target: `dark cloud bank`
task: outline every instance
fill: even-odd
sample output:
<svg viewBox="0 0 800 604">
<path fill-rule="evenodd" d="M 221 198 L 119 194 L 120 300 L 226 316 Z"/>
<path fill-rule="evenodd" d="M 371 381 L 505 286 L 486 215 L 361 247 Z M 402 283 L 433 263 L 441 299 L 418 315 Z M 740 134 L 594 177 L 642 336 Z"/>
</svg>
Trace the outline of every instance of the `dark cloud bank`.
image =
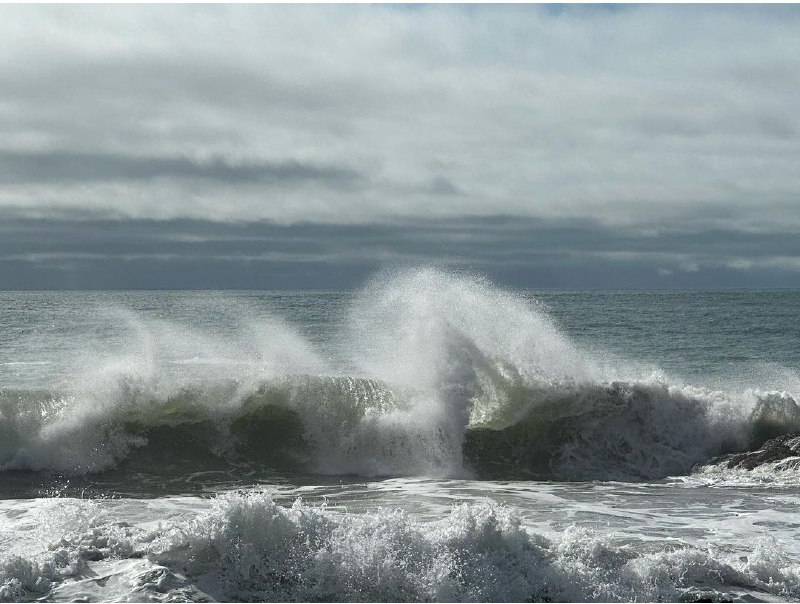
<svg viewBox="0 0 800 604">
<path fill-rule="evenodd" d="M 185 157 L 141 157 L 110 154 L 63 152 L 13 153 L 0 151 L 0 183 L 9 184 L 91 182 L 144 181 L 161 178 L 210 180 L 233 185 L 244 183 L 288 183 L 308 181 L 322 181 L 331 186 L 346 186 L 357 181 L 360 177 L 355 171 L 341 168 L 321 166 L 295 161 L 288 161 L 281 163 L 253 163 L 233 164 L 223 159 L 200 161 Z"/>
<path fill-rule="evenodd" d="M 635 230 L 605 226 L 583 220 L 555 222 L 504 216 L 491 218 L 411 222 L 394 225 L 328 225 L 312 224 L 280 225 L 265 223 L 227 224 L 194 220 L 64 220 L 19 218 L 5 221 L 0 229 L 0 279 L 7 289 L 170 289 L 174 288 L 289 289 L 335 289 L 356 287 L 375 271 L 386 267 L 433 263 L 447 268 L 480 273 L 507 285 L 529 288 L 660 288 L 753 287 L 784 287 L 797 285 L 785 276 L 794 274 L 790 254 L 800 254 L 797 237 L 790 233 L 734 233 L 722 230 L 707 230 L 700 233 L 641 234 Z"/>
</svg>

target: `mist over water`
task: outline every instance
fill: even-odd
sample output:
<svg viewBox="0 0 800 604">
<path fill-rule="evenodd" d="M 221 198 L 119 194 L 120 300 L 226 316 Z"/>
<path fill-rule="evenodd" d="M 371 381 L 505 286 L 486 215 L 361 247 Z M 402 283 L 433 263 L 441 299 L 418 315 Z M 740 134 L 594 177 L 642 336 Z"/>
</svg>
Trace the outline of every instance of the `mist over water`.
<svg viewBox="0 0 800 604">
<path fill-rule="evenodd" d="M 768 437 L 800 429 L 800 411 L 796 403 L 798 376 L 790 368 L 749 363 L 747 373 L 726 376 L 720 363 L 705 376 L 672 376 L 646 360 L 626 358 L 626 350 L 605 350 L 603 340 L 586 343 L 569 337 L 554 317 L 555 296 L 547 303 L 501 289 L 482 279 L 427 268 L 380 274 L 355 295 L 308 296 L 288 293 L 278 300 L 296 316 L 284 316 L 259 304 L 259 298 L 195 294 L 178 302 L 167 294 L 155 294 L 136 311 L 98 297 L 92 304 L 53 315 L 48 336 L 41 318 L 29 319 L 4 359 L 0 411 L 0 468 L 86 475 L 126 466 L 148 473 L 159 458 L 166 472 L 186 473 L 188 460 L 196 460 L 194 471 L 244 466 L 284 473 L 377 476 L 417 476 L 594 480 L 649 480 L 684 474 L 713 455 L 752 447 Z M 10 359 L 27 356 L 40 364 L 15 365 Z"/>
</svg>

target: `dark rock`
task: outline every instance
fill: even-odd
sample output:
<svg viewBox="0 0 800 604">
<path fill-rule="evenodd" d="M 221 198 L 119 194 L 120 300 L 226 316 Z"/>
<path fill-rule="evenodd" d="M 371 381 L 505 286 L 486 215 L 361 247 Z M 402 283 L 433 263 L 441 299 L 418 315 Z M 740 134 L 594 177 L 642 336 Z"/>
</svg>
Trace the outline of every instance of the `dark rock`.
<svg viewBox="0 0 800 604">
<path fill-rule="evenodd" d="M 723 465 L 730 469 L 738 468 L 748 470 L 752 470 L 764 464 L 778 461 L 792 457 L 800 457 L 800 431 L 792 434 L 787 434 L 770 439 L 763 443 L 757 450 L 723 455 L 712 458 L 703 465 L 707 466 L 714 465 Z"/>
</svg>

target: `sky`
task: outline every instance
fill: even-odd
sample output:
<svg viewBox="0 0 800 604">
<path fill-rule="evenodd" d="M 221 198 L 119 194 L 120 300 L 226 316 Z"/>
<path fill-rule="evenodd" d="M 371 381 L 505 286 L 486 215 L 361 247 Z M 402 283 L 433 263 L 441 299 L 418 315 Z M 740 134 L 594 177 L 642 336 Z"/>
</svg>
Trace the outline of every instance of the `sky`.
<svg viewBox="0 0 800 604">
<path fill-rule="evenodd" d="M 0 10 L 0 289 L 348 289 L 386 267 L 424 265 L 478 273 L 509 286 L 527 288 L 635 288 L 800 287 L 800 9 L 790 5 L 201 5 L 139 6 L 1 5 Z"/>
</svg>

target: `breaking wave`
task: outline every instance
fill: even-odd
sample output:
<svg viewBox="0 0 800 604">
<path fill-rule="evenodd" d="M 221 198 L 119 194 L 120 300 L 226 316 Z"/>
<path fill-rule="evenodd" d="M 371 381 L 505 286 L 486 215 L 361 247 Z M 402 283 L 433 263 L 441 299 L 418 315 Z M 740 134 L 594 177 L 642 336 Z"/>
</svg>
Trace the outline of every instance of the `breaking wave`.
<svg viewBox="0 0 800 604">
<path fill-rule="evenodd" d="M 562 334 L 543 308 L 482 281 L 428 269 L 402 272 L 374 280 L 357 298 L 338 335 L 338 361 L 333 361 L 279 320 L 257 326 L 258 354 L 240 344 L 221 346 L 229 353 L 224 363 L 186 362 L 186 334 L 176 325 L 136 323 L 140 344 L 135 350 L 90 363 L 63 392 L 0 389 L 0 469 L 87 474 L 122 467 L 137 471 L 188 471 L 247 465 L 282 471 L 326 474 L 463 476 L 573 480 L 648 480 L 689 473 L 696 464 L 721 453 L 747 449 L 772 436 L 800 430 L 800 409 L 791 393 L 776 391 L 718 390 L 688 386 L 651 370 L 582 349 Z M 204 339 L 192 335 L 192 346 L 203 346 Z"/>
<path fill-rule="evenodd" d="M 573 527 L 547 537 L 524 528 L 516 509 L 490 503 L 457 505 L 441 519 L 423 522 L 399 510 L 381 509 L 362 514 L 346 514 L 297 502 L 289 508 L 276 505 L 266 493 L 218 495 L 207 510 L 166 520 L 154 528 L 116 521 L 109 508 L 91 500 L 53 500 L 40 511 L 47 529 L 43 553 L 0 558 L 0 601 L 59 599 L 77 601 L 422 601 L 765 601 L 754 597 L 799 599 L 800 569 L 777 545 L 766 539 L 753 545 L 746 554 L 670 541 L 653 542 L 650 548 L 638 549 L 615 542 L 612 536 Z"/>
</svg>

